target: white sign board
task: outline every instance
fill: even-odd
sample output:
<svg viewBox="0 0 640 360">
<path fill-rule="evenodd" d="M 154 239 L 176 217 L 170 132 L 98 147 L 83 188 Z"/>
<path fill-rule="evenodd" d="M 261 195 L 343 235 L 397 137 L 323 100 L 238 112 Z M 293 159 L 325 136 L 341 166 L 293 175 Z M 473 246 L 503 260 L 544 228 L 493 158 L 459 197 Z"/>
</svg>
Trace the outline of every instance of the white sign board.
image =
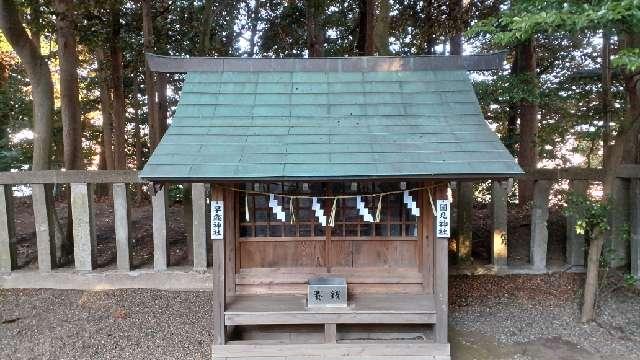
<svg viewBox="0 0 640 360">
<path fill-rule="evenodd" d="M 222 240 L 224 232 L 224 208 L 223 201 L 211 201 L 211 239 L 218 240 Z"/>
<path fill-rule="evenodd" d="M 450 204 L 448 200 L 437 200 L 436 227 L 436 231 L 437 237 L 446 238 L 450 237 Z"/>
</svg>

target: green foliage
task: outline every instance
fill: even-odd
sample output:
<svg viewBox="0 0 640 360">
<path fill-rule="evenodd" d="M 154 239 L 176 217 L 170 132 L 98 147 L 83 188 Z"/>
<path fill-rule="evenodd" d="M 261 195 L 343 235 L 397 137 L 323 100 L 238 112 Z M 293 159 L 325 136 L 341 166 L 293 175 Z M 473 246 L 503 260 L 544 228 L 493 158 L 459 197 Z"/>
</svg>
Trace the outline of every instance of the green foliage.
<svg viewBox="0 0 640 360">
<path fill-rule="evenodd" d="M 179 184 L 176 184 L 169 186 L 167 195 L 168 195 L 169 200 L 172 202 L 180 202 L 184 200 L 185 196 L 185 189 L 183 185 Z"/>
<path fill-rule="evenodd" d="M 12 169 L 21 168 L 31 163 L 31 140 L 25 139 L 20 141 L 12 142 L 11 138 L 11 134 L 16 134 L 31 128 L 32 108 L 32 104 L 29 93 L 27 91 L 28 82 L 25 78 L 25 75 L 17 65 L 10 65 L 10 70 L 9 75 L 4 86 L 0 86 L 0 171 L 8 171 Z"/>
<path fill-rule="evenodd" d="M 565 210 L 567 215 L 572 215 L 576 217 L 576 231 L 581 234 L 591 232 L 595 229 L 599 229 L 603 231 L 609 230 L 607 218 L 610 208 L 609 204 L 596 200 L 590 198 L 584 195 L 572 192 L 567 195 L 567 206 Z"/>
<path fill-rule="evenodd" d="M 624 69 L 630 72 L 635 72 L 640 69 L 640 48 L 627 48 L 622 50 L 612 59 L 612 66 Z"/>
<path fill-rule="evenodd" d="M 600 263 L 599 265 L 601 269 L 607 269 L 607 270 L 612 268 L 614 263 L 615 264 L 625 259 L 614 249 L 610 247 L 605 247 L 601 255 L 600 259 Z"/>
<path fill-rule="evenodd" d="M 640 278 L 632 274 L 625 274 L 623 281 L 625 285 L 626 286 L 631 287 L 635 287 L 640 285 Z"/>
<path fill-rule="evenodd" d="M 617 29 L 621 31 L 636 31 L 640 26 L 640 0 L 595 0 L 587 2 L 578 0 L 563 1 L 547 0 L 517 0 L 512 2 L 511 7 L 507 10 L 501 13 L 499 17 L 493 17 L 477 23 L 466 33 L 471 36 L 489 35 L 494 43 L 504 46 L 518 44 L 535 35 L 542 33 L 575 33 L 587 31 L 598 31 L 602 29 Z"/>
</svg>

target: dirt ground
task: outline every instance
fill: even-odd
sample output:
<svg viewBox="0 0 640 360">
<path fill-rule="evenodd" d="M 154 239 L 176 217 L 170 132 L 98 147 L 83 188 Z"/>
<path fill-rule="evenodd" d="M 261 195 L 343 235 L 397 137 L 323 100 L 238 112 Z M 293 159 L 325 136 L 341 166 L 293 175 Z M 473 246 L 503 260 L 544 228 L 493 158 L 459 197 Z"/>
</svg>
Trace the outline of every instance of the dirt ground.
<svg viewBox="0 0 640 360">
<path fill-rule="evenodd" d="M 520 207 L 511 205 L 509 209 L 508 218 L 508 265 L 525 265 L 529 263 L 531 220 L 529 207 Z M 492 219 L 488 205 L 479 203 L 474 204 L 472 256 L 475 264 L 490 264 L 491 252 L 491 246 L 490 242 Z M 555 265 L 564 263 L 566 248 L 566 219 L 562 208 L 551 207 L 549 211 L 548 228 L 549 235 L 548 248 L 548 263 Z"/>
<path fill-rule="evenodd" d="M 132 249 L 132 266 L 136 268 L 152 266 L 153 258 L 152 215 L 150 204 L 143 201 L 140 205 L 133 205 L 131 209 Z M 14 200 L 16 224 L 17 249 L 18 259 L 17 264 L 19 268 L 37 267 L 37 253 L 32 205 L 30 197 L 21 197 Z M 108 268 L 115 266 L 116 256 L 113 204 L 111 200 L 106 198 L 97 198 L 95 204 L 95 219 L 97 247 L 97 268 Z M 187 240 L 182 217 L 182 205 L 178 203 L 170 204 L 167 219 L 172 219 L 168 224 L 168 230 L 167 237 L 169 242 L 170 264 L 176 266 L 187 265 Z M 56 210 L 63 228 L 66 229 L 67 217 L 67 205 L 63 202 L 56 202 Z M 72 260 L 64 266 L 73 266 Z"/>
<path fill-rule="evenodd" d="M 14 290 L 0 290 L 0 359 L 209 359 L 212 339 L 212 294 L 208 292 L 188 292 L 149 290 L 86 291 L 64 290 Z M 450 280 L 450 341 L 454 360 L 552 360 L 595 359 L 640 360 L 640 296 L 639 291 L 616 287 L 600 300 L 597 323 L 579 324 L 577 300 L 583 277 L 574 273 L 536 276 L 453 276 Z"/>
<path fill-rule="evenodd" d="M 37 254 L 33 213 L 30 197 L 21 197 L 15 199 L 18 268 L 37 267 Z M 152 216 L 151 207 L 147 201 L 131 207 L 132 225 L 133 258 L 132 263 L 134 268 L 153 266 Z M 95 203 L 98 268 L 109 268 L 114 266 L 116 257 L 113 205 L 110 199 L 98 198 Z M 530 212 L 528 208 L 512 207 L 509 212 L 508 233 L 508 260 L 510 265 L 523 265 L 529 263 L 530 219 Z M 170 205 L 167 219 L 169 219 L 167 236 L 170 250 L 170 264 L 175 266 L 190 265 L 187 256 L 187 240 L 184 227 L 182 204 L 177 202 Z M 490 248 L 491 216 L 486 204 L 476 204 L 474 209 L 473 226 L 473 262 L 477 264 L 488 264 L 490 260 Z M 564 260 L 566 231 L 566 221 L 561 209 L 551 208 L 548 224 L 549 228 L 549 264 L 562 264 Z M 67 205 L 63 202 L 57 202 L 56 209 L 64 230 L 67 220 Z M 64 266 L 72 266 L 72 260 Z"/>
</svg>

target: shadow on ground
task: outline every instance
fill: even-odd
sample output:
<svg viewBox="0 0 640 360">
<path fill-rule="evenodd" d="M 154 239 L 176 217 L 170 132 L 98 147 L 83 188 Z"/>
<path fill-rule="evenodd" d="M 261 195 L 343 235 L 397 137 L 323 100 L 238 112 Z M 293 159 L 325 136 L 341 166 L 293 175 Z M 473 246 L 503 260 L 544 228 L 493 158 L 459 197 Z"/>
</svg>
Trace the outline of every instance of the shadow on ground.
<svg viewBox="0 0 640 360">
<path fill-rule="evenodd" d="M 457 360 L 505 360 L 509 359 L 528 360 L 598 360 L 603 358 L 582 349 L 575 344 L 557 337 L 547 338 L 542 338 L 526 343 L 512 344 L 498 343 L 495 337 L 487 336 L 469 331 L 463 331 L 455 329 L 450 329 L 450 337 L 451 343 L 452 359 Z"/>
</svg>

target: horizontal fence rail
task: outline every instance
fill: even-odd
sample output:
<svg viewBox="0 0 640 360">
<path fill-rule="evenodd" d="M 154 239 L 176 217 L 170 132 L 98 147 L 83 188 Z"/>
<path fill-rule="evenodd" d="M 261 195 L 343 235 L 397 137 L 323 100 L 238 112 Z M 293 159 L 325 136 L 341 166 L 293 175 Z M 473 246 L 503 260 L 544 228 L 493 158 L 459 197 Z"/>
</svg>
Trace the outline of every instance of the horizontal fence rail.
<svg viewBox="0 0 640 360">
<path fill-rule="evenodd" d="M 66 278 L 70 269 L 59 269 L 56 262 L 59 249 L 56 248 L 55 218 L 53 212 L 52 188 L 56 184 L 68 185 L 71 211 L 75 272 L 95 275 L 97 245 L 95 227 L 94 189 L 99 184 L 108 184 L 112 196 L 116 255 L 114 265 L 119 279 L 125 274 L 132 274 L 132 227 L 129 184 L 136 184 L 139 191 L 146 182 L 133 170 L 105 171 L 53 171 L 13 172 L 0 173 L 0 274 L 0 286 L 20 286 L 19 281 L 6 277 L 16 273 L 16 226 L 12 185 L 31 185 L 38 268 L 41 276 L 53 272 Z M 537 169 L 520 178 L 533 181 L 534 191 L 531 214 L 530 264 L 523 272 L 538 273 L 547 271 L 549 199 L 552 185 L 559 180 L 569 180 L 569 189 L 585 195 L 591 183 L 601 182 L 606 173 L 601 169 L 565 168 L 561 169 Z M 640 276 L 640 165 L 623 165 L 615 172 L 618 179 L 612 197 L 624 204 L 617 214 L 609 219 L 613 231 L 627 225 L 631 228 L 630 245 L 610 241 L 620 252 L 634 275 Z M 191 224 L 186 224 L 190 265 L 179 270 L 201 275 L 209 272 L 207 250 L 211 246 L 208 235 L 209 216 L 207 203 L 210 198 L 210 185 L 200 182 L 187 186 L 192 201 L 184 203 L 191 211 Z M 507 262 L 508 244 L 508 197 L 515 180 L 492 181 L 490 211 L 492 220 L 490 240 L 492 265 L 495 271 L 518 272 Z M 152 273 L 176 274 L 176 268 L 169 263 L 168 230 L 168 189 L 164 187 L 151 194 L 153 253 Z M 473 196 L 459 199 L 457 205 L 459 238 L 455 239 L 459 257 L 471 257 L 471 239 L 469 224 L 472 213 Z M 585 237 L 575 231 L 576 218 L 567 214 L 566 255 L 566 266 L 578 269 L 585 266 Z M 473 180 L 458 181 L 457 189 L 472 189 Z M 158 284 L 158 278 L 154 277 L 150 284 Z M 123 286 L 131 285 L 131 281 L 122 281 Z M 35 276 L 32 271 L 28 276 L 32 281 Z M 41 281 L 31 283 L 42 285 Z M 171 280 L 171 284 L 180 282 Z"/>
</svg>

